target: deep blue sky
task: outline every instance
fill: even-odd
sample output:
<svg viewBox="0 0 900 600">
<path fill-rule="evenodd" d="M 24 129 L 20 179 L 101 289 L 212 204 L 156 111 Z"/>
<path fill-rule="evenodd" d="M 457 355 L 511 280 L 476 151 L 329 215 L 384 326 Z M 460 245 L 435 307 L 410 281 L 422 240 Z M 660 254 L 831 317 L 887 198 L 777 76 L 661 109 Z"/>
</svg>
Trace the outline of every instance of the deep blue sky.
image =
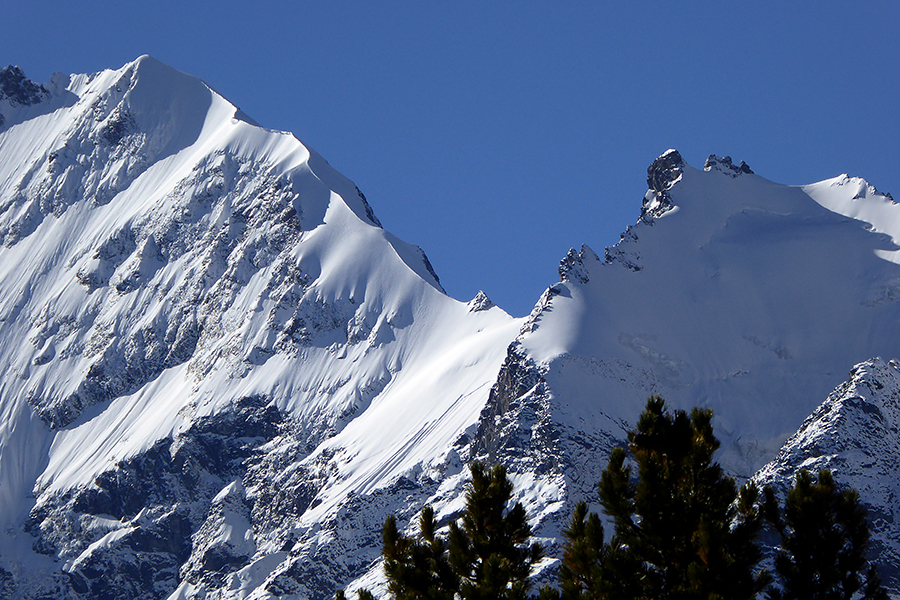
<svg viewBox="0 0 900 600">
<path fill-rule="evenodd" d="M 5 5 L 0 30 L 0 64 L 19 64 L 32 79 L 45 82 L 53 71 L 90 72 L 119 66 L 145 53 L 202 78 L 264 126 L 292 131 L 364 190 L 384 226 L 404 240 L 423 246 L 450 295 L 466 301 L 481 289 L 513 315 L 526 315 L 544 288 L 556 281 L 558 261 L 568 249 L 586 243 L 600 253 L 638 218 L 648 164 L 667 148 L 674 147 L 697 168 L 711 152 L 746 161 L 758 174 L 778 182 L 801 185 L 847 172 L 864 177 L 881 190 L 900 194 L 900 4 L 896 2 L 729 2 L 389 2 L 51 2 L 33 0 Z"/>
</svg>

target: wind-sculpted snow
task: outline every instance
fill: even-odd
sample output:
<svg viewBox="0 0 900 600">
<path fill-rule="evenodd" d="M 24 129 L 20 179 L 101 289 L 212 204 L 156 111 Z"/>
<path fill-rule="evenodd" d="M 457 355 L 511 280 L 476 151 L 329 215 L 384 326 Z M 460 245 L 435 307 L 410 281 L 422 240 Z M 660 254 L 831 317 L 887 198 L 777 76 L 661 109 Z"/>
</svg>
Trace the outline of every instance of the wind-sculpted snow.
<svg viewBox="0 0 900 600">
<path fill-rule="evenodd" d="M 423 505 L 431 504 L 442 529 L 461 514 L 469 461 L 505 462 L 532 525 L 549 552 L 535 578 L 551 580 L 561 532 L 576 501 L 596 502 L 596 485 L 611 449 L 619 445 L 650 394 L 663 394 L 674 406 L 714 408 L 722 459 L 735 475 L 746 476 L 768 460 L 836 384 L 847 367 L 871 355 L 900 355 L 900 277 L 898 207 L 862 180 L 845 176 L 797 189 L 770 183 L 729 158 L 709 157 L 704 172 L 692 168 L 672 149 L 648 168 L 648 193 L 634 205 L 638 220 L 601 256 L 585 245 L 561 259 L 558 276 L 525 319 L 512 319 L 481 292 L 467 304 L 447 297 L 423 251 L 386 232 L 363 193 L 291 134 L 262 128 L 202 82 L 145 56 L 114 72 L 54 77 L 43 86 L 7 69 L 0 104 L 0 348 L 0 542 L 0 595 L 18 599 L 158 599 L 329 598 L 337 588 L 385 590 L 379 560 L 381 524 L 389 513 L 411 531 Z"/>
<path fill-rule="evenodd" d="M 298 561 L 286 551 L 314 546 L 320 554 L 340 555 L 324 531 L 341 528 L 352 494 L 373 493 L 433 461 L 428 473 L 444 472 L 451 444 L 477 418 L 519 323 L 486 301 L 476 311 L 446 296 L 423 252 L 384 232 L 364 194 L 290 134 L 262 129 L 203 83 L 145 56 L 117 71 L 60 77 L 37 90 L 34 104 L 0 102 L 5 119 L 0 138 L 0 232 L 3 240 L 0 297 L 0 358 L 7 374 L 0 391 L 0 496 L 5 534 L 0 541 L 0 583 L 21 598 L 165 598 L 177 589 L 192 596 L 234 585 L 231 573 L 254 568 L 261 591 Z M 330 585 L 342 584 L 365 571 L 377 553 L 375 538 L 361 551 L 359 564 L 320 575 Z M 339 436 L 350 425 L 380 434 Z"/>
<path fill-rule="evenodd" d="M 571 251 L 560 267 L 561 282 L 552 288 L 520 340 L 524 354 L 544 371 L 549 393 L 567 406 L 586 407 L 582 429 L 609 431 L 608 417 L 617 423 L 633 423 L 650 393 L 660 393 L 677 408 L 702 406 L 714 409 L 717 432 L 725 444 L 720 459 L 737 475 L 748 476 L 773 457 L 782 443 L 840 380 L 847 367 L 869 355 L 900 356 L 900 294 L 894 294 L 900 272 L 892 260 L 900 233 L 890 228 L 900 216 L 900 208 L 871 191 L 862 198 L 857 186 L 824 183 L 802 189 L 774 184 L 724 159 L 710 159 L 707 171 L 697 171 L 669 152 L 653 164 L 650 182 L 665 193 L 672 206 L 654 218 L 645 214 L 600 261 Z M 850 210 L 871 201 L 881 212 L 869 215 L 875 226 L 850 218 L 866 210 Z"/>
<path fill-rule="evenodd" d="M 764 467 L 752 478 L 761 485 L 772 485 L 782 499 L 794 482 L 798 469 L 807 469 L 814 474 L 823 469 L 831 470 L 839 486 L 849 486 L 857 491 L 863 504 L 868 508 L 871 533 L 870 559 L 877 564 L 882 580 L 896 593 L 900 588 L 900 481 L 897 476 L 900 471 L 900 368 L 895 361 L 887 363 L 880 359 L 873 359 L 855 366 L 850 373 L 850 379 L 840 385 L 803 423 L 799 430 L 787 440 L 775 459 Z"/>
</svg>

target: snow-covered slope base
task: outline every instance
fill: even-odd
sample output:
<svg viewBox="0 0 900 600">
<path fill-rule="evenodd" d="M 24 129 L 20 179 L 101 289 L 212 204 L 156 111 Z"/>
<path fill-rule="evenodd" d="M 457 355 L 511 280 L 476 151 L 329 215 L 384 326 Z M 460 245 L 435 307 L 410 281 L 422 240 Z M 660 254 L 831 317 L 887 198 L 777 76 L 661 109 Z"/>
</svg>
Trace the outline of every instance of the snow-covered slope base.
<svg viewBox="0 0 900 600">
<path fill-rule="evenodd" d="M 641 218 L 602 258 L 585 246 L 562 259 L 559 282 L 547 289 L 528 318 L 513 319 L 481 294 L 467 304 L 447 297 L 422 251 L 386 233 L 358 189 L 289 133 L 263 129 L 200 81 L 145 56 L 117 71 L 54 77 L 38 86 L 13 67 L 0 72 L 0 364 L 0 594 L 12 598 L 328 598 L 341 586 L 379 588 L 380 525 L 389 512 L 408 524 L 427 502 L 444 525 L 460 511 L 467 462 L 475 458 L 506 463 L 538 535 L 553 553 L 573 502 L 591 498 L 607 457 L 653 392 L 679 407 L 713 407 L 724 462 L 735 475 L 748 476 L 772 458 L 852 365 L 871 356 L 900 356 L 900 213 L 894 203 L 863 181 L 844 176 L 800 189 L 773 184 L 725 158 L 711 157 L 701 172 L 670 150 L 651 165 Z M 897 460 L 896 442 L 873 449 L 885 466 Z M 886 492 L 864 495 L 889 522 Z M 897 566 L 896 551 L 885 552 L 886 572 Z M 892 525 L 879 526 L 879 540 L 890 540 Z M 821 457 L 843 451 L 821 445 Z"/>
</svg>

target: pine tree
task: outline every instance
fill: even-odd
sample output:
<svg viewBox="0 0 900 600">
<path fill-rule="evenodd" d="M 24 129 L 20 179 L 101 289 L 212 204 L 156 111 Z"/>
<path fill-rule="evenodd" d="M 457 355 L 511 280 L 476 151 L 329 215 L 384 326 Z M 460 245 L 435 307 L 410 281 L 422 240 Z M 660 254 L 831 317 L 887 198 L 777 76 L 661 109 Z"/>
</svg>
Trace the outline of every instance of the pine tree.
<svg viewBox="0 0 900 600">
<path fill-rule="evenodd" d="M 480 462 L 470 464 L 472 478 L 467 486 L 465 510 L 460 523 L 451 522 L 448 541 L 436 535 L 433 509 L 426 507 L 420 517 L 418 537 L 408 537 L 399 532 L 393 514 L 386 519 L 383 529 L 383 549 L 384 567 L 390 593 L 397 600 L 450 600 L 456 596 L 465 600 L 523 600 L 528 597 L 528 577 L 532 567 L 542 555 L 540 544 L 529 543 L 531 532 L 523 505 L 517 502 L 509 509 L 513 488 L 503 467 L 498 465 L 489 471 Z"/>
<path fill-rule="evenodd" d="M 449 547 L 449 562 L 460 579 L 459 595 L 464 600 L 512 600 L 528 598 L 528 579 L 532 566 L 542 557 L 542 547 L 536 543 L 528 543 L 531 533 L 524 508 L 518 501 L 511 509 L 505 510 L 512 498 L 513 487 L 503 466 L 497 465 L 489 472 L 482 463 L 474 462 L 470 467 L 472 478 L 466 493 L 466 508 L 461 525 L 455 522 L 450 524 Z"/>
<path fill-rule="evenodd" d="M 384 568 L 389 584 L 389 591 L 396 600 L 452 600 L 460 582 L 447 561 L 447 545 L 443 539 L 435 535 L 435 526 L 433 509 L 426 505 L 420 516 L 420 538 L 413 538 L 405 536 L 398 531 L 395 518 L 392 514 L 386 519 L 383 529 L 383 546 Z"/>
<path fill-rule="evenodd" d="M 373 594 L 366 589 L 360 589 L 357 593 L 357 600 L 374 600 Z M 344 590 L 338 590 L 335 595 L 335 600 L 346 600 L 346 598 Z"/>
<path fill-rule="evenodd" d="M 586 503 L 580 502 L 576 508 L 568 528 L 563 530 L 564 550 L 559 572 L 560 591 L 558 596 L 563 600 L 622 599 L 639 597 L 641 590 L 637 574 L 640 570 L 640 564 L 620 547 L 604 544 L 604 534 L 602 522 L 596 513 L 588 513 Z"/>
<path fill-rule="evenodd" d="M 771 589 L 768 597 L 774 600 L 848 600 L 860 591 L 863 599 L 884 600 L 888 597 L 873 567 L 868 565 L 866 554 L 870 535 L 864 507 L 860 504 L 858 494 L 852 489 L 839 491 L 829 470 L 820 470 L 816 484 L 807 470 L 797 472 L 795 484 L 788 493 L 783 512 L 779 508 L 771 487 L 765 489 L 767 517 L 781 535 L 781 548 L 774 561 L 782 589 Z"/>
<path fill-rule="evenodd" d="M 604 543 L 604 532 L 602 524 L 596 513 L 588 514 L 586 502 L 578 502 L 568 529 L 563 529 L 564 553 L 559 572 L 559 577 L 561 597 L 565 600 L 587 600 L 600 597 L 604 580 L 603 567 L 607 561 L 607 548 Z"/>
<path fill-rule="evenodd" d="M 694 409 L 689 417 L 685 411 L 668 412 L 663 400 L 657 396 L 650 398 L 636 428 L 628 434 L 629 450 L 637 467 L 637 479 L 632 478 L 631 467 L 625 465 L 626 451 L 620 448 L 614 450 L 600 483 L 600 498 L 604 511 L 613 521 L 615 534 L 607 548 L 606 564 L 599 571 L 601 583 L 581 584 L 591 598 L 714 598 L 742 600 L 753 598 L 768 584 L 768 573 L 756 569 L 762 554 L 755 541 L 762 524 L 762 517 L 755 508 L 758 492 L 754 486 L 746 486 L 738 493 L 736 485 L 712 459 L 719 444 L 712 432 L 711 411 Z"/>
</svg>

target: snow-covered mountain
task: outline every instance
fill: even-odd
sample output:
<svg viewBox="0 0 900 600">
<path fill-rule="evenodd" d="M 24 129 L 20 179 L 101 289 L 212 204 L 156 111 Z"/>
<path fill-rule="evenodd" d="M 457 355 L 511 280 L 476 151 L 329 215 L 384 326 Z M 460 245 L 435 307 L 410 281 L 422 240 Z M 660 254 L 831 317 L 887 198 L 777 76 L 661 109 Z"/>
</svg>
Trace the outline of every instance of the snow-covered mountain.
<svg viewBox="0 0 900 600">
<path fill-rule="evenodd" d="M 852 486 L 869 509 L 872 554 L 881 566 L 881 577 L 895 590 L 900 587 L 900 480 L 897 476 L 900 471 L 900 367 L 895 360 L 886 363 L 880 359 L 873 359 L 855 366 L 850 373 L 850 379 L 841 385 L 805 420 L 800 428 L 785 444 L 775 459 L 760 470 L 753 478 L 759 485 L 772 485 L 782 498 L 793 484 L 797 470 L 803 468 L 815 473 L 823 469 L 831 470 L 840 484 Z"/>
<path fill-rule="evenodd" d="M 220 580 L 222 564 L 235 569 L 258 557 L 273 567 L 285 561 L 293 536 L 317 546 L 316 532 L 328 518 L 337 522 L 351 492 L 362 497 L 416 469 L 444 468 L 453 439 L 476 420 L 519 323 L 481 297 L 470 305 L 447 298 L 422 251 L 384 232 L 359 190 L 289 133 L 262 129 L 202 82 L 145 56 L 119 70 L 76 76 L 31 95 L 29 105 L 10 95 L 0 139 L 0 222 L 3 238 L 0 302 L 0 354 L 5 376 L 0 386 L 4 427 L 0 441 L 0 492 L 8 527 L 1 565 L 21 587 L 63 598 L 63 589 L 93 597 L 161 597 L 173 591 L 179 581 Z M 141 580 L 121 565 L 124 550 L 134 551 L 133 572 L 152 574 Z M 349 572 L 325 573 L 329 590 Z M 32 545 L 55 562 L 36 560 L 28 551 Z M 240 530 L 245 515 L 254 525 Z"/>
<path fill-rule="evenodd" d="M 769 182 L 727 158 L 710 157 L 701 172 L 670 150 L 651 165 L 640 218 L 602 258 L 585 246 L 562 259 L 559 276 L 525 319 L 513 319 L 481 293 L 467 304 L 447 297 L 422 251 L 385 232 L 360 190 L 291 134 L 262 128 L 204 83 L 147 57 L 120 68 L 91 75 L 56 76 L 38 86 L 13 67 L 0 72 L 0 312 L 0 570 L 0 595 L 12 598 L 325 598 L 349 584 L 379 588 L 380 525 L 390 512 L 407 524 L 427 502 L 444 524 L 461 510 L 466 461 L 476 458 L 506 462 L 535 528 L 552 550 L 574 501 L 592 496 L 609 448 L 619 444 L 650 393 L 660 393 L 676 407 L 711 406 L 724 448 L 720 460 L 743 478 L 779 455 L 778 450 L 855 364 L 872 356 L 900 357 L 900 208 L 862 180 L 844 176 L 798 189 Z M 896 442 L 873 450 L 887 466 L 898 459 Z M 863 494 L 876 506 L 887 494 Z"/>
</svg>

